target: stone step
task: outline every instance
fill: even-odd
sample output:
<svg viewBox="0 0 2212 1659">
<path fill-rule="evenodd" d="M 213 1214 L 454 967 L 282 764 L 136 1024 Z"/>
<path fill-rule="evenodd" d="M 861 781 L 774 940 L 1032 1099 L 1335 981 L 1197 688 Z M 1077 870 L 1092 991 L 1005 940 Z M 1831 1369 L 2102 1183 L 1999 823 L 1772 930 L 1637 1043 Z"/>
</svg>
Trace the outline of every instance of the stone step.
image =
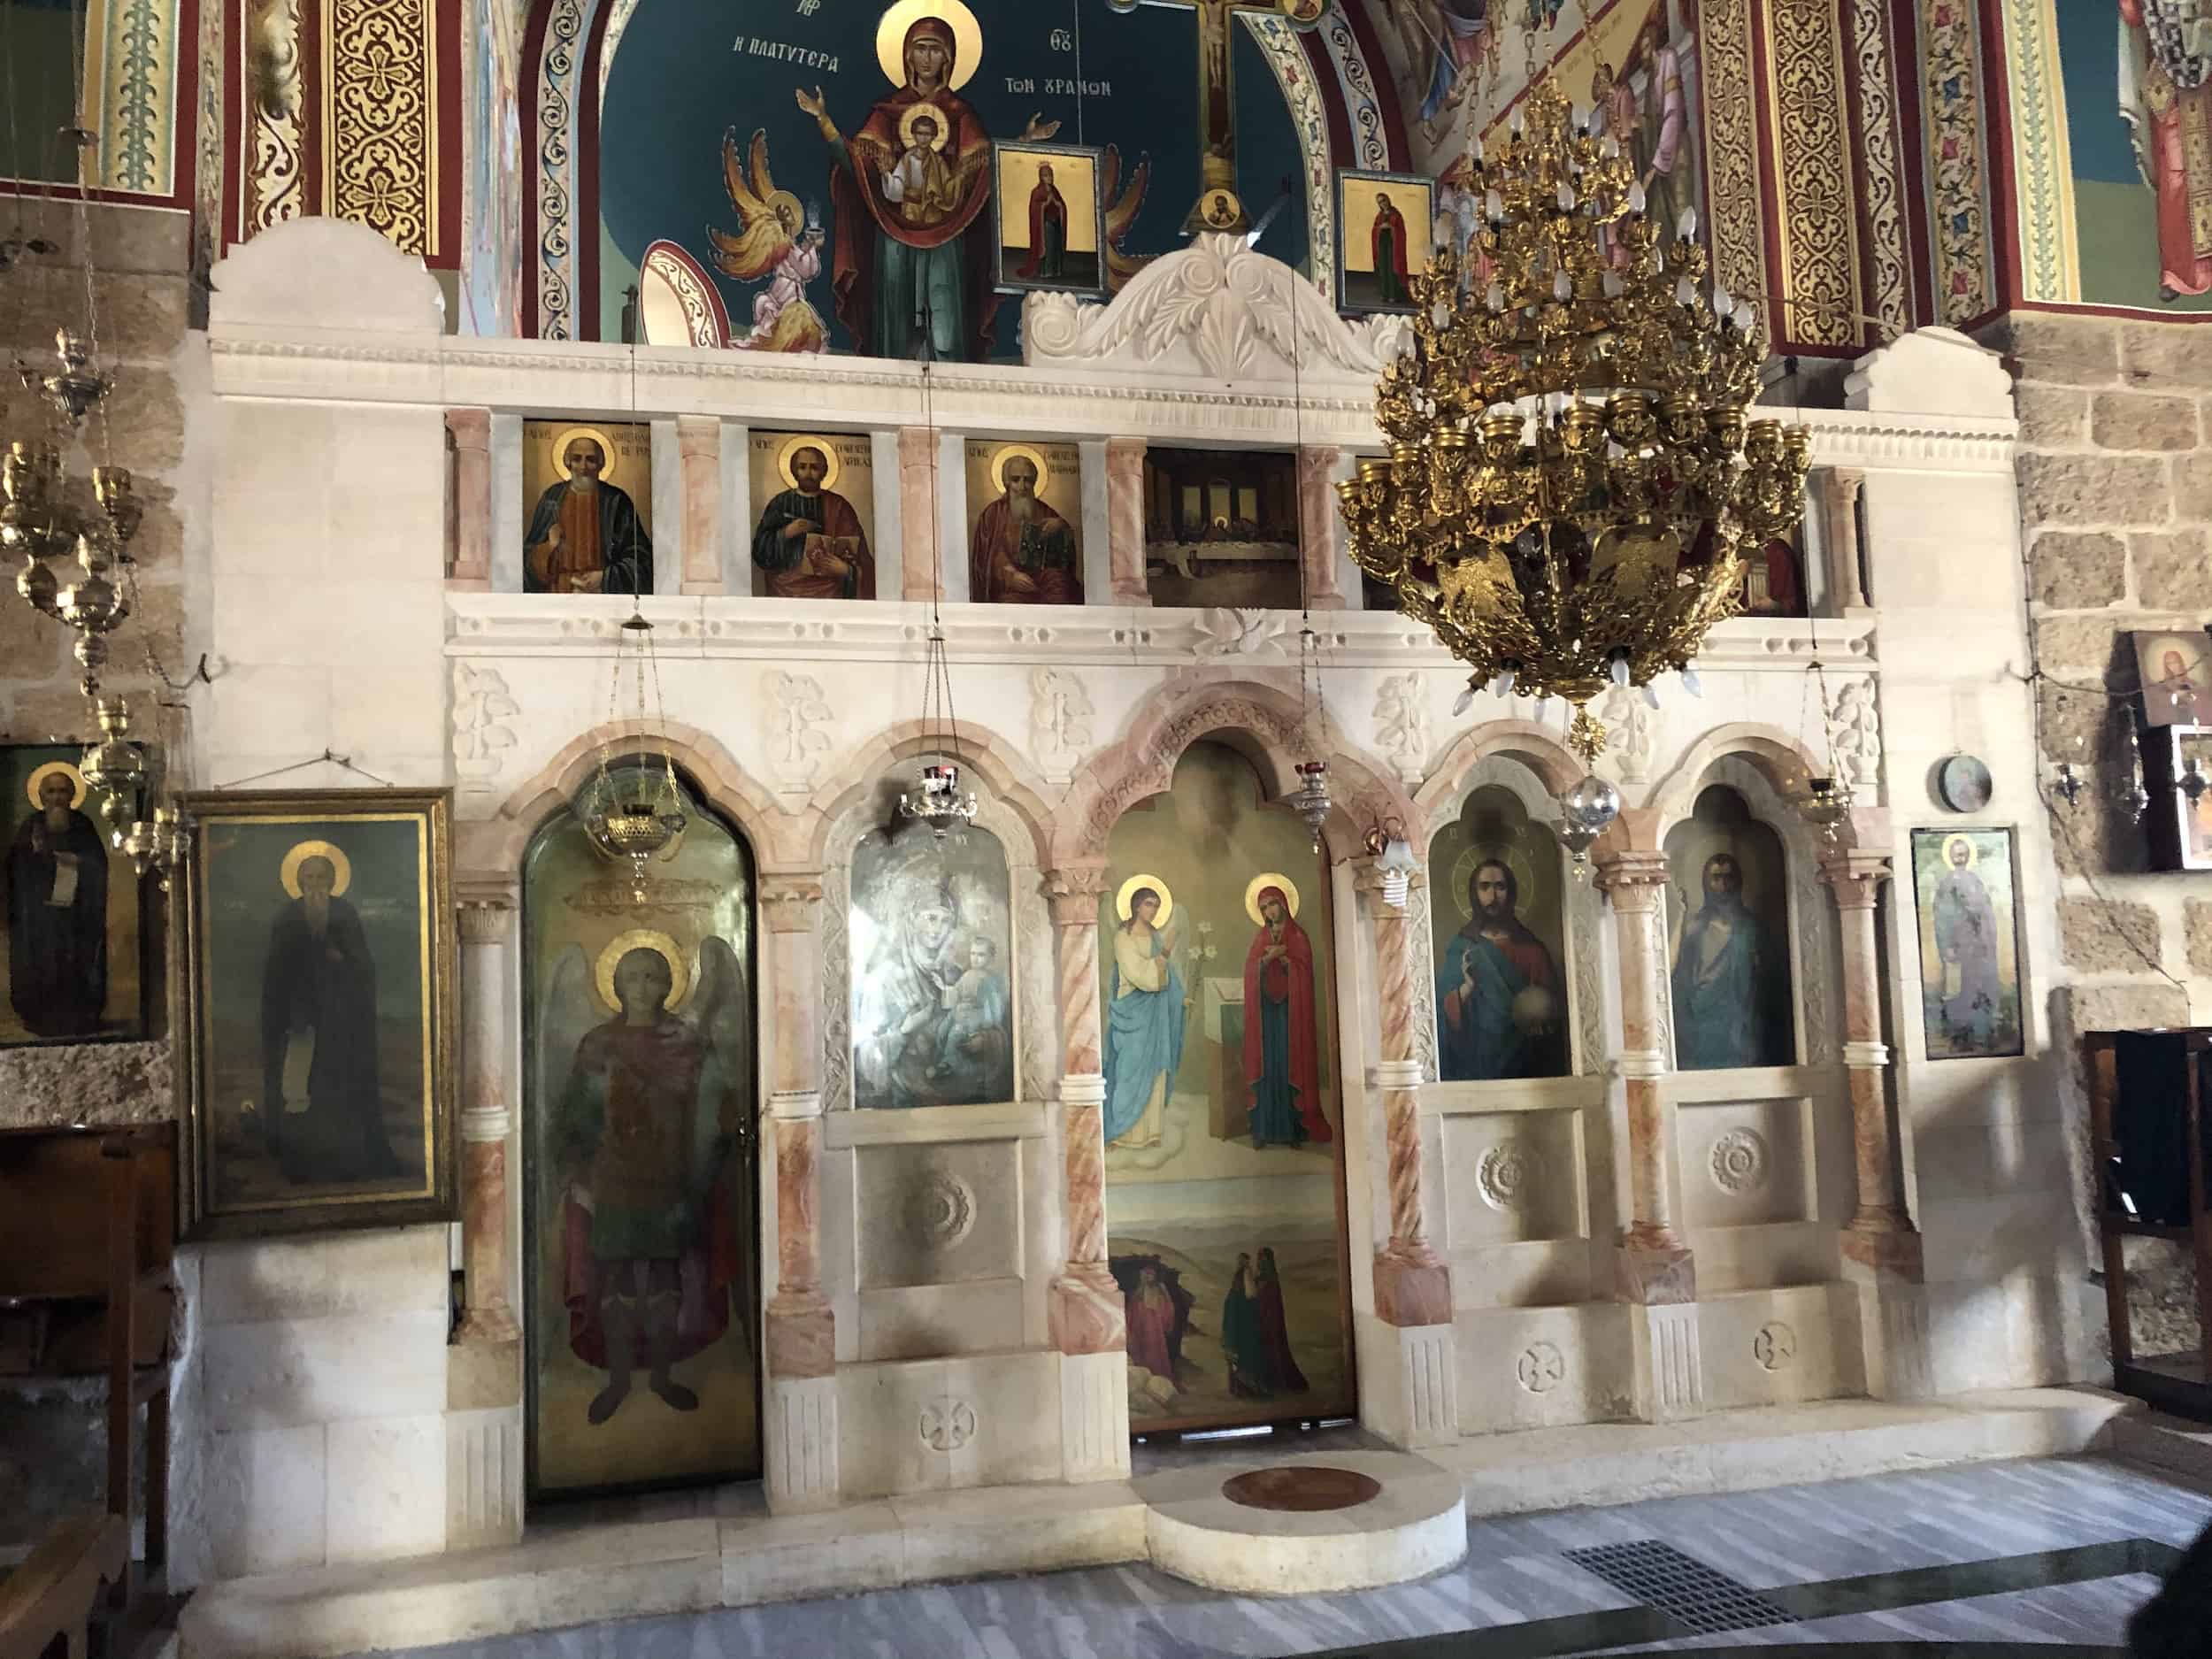
<svg viewBox="0 0 2212 1659">
<path fill-rule="evenodd" d="M 2147 1409 L 2115 1417 L 2101 1441 L 2100 1448 L 2122 1460 L 2196 1486 L 2212 1490 L 2212 1426 Z"/>
</svg>

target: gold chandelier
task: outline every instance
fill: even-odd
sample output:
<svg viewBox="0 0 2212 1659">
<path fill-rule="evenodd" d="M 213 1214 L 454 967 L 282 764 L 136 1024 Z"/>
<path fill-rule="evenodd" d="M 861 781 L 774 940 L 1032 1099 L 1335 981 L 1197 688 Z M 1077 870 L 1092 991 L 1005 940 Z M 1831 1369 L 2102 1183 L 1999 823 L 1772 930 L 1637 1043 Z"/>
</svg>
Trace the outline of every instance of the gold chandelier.
<svg viewBox="0 0 2212 1659">
<path fill-rule="evenodd" d="M 1378 387 L 1377 417 L 1391 449 L 1338 486 L 1354 560 L 1472 671 L 1470 686 L 1569 702 L 1576 711 L 1568 741 L 1588 763 L 1602 750 L 1606 733 L 1585 705 L 1609 685 L 1647 687 L 1661 672 L 1686 670 L 1709 626 L 1738 611 L 1747 555 L 1800 520 L 1810 436 L 1805 428 L 1748 419 L 1766 347 L 1755 307 L 1716 287 L 1709 294 L 1693 210 L 1665 240 L 1649 217 L 1631 157 L 1544 82 L 1474 169 L 1485 221 L 1470 243 L 1468 280 L 1448 248 L 1414 280 L 1413 349 L 1388 365 Z"/>
</svg>

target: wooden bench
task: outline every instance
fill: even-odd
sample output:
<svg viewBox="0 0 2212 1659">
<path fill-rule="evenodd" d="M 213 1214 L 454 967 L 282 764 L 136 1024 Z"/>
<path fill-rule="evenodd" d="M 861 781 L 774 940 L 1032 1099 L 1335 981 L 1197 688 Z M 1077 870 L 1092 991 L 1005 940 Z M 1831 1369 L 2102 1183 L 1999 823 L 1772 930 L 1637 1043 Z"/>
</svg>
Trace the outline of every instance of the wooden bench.
<svg viewBox="0 0 2212 1659">
<path fill-rule="evenodd" d="M 133 1429 L 137 1407 L 146 1407 L 145 1560 L 150 1569 L 165 1563 L 168 1463 L 169 1326 L 174 1295 L 173 1267 L 176 1215 L 175 1125 L 165 1124 L 124 1130 L 45 1129 L 0 1132 L 0 1374 L 50 1377 L 105 1373 L 108 1380 L 106 1511 L 123 1522 L 127 1549 L 132 1513 Z"/>
<path fill-rule="evenodd" d="M 106 1618 L 95 1618 L 129 1578 L 130 1525 L 123 1516 L 89 1514 L 65 1519 L 43 1539 L 32 1554 L 0 1583 L 0 1659 L 87 1659 L 108 1627 Z"/>
</svg>

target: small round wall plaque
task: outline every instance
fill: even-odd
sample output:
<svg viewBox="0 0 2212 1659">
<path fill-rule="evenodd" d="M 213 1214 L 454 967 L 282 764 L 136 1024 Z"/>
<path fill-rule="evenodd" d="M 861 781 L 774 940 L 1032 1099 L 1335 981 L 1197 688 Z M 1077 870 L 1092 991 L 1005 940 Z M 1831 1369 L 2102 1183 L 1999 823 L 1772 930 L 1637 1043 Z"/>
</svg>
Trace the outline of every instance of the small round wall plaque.
<svg viewBox="0 0 2212 1659">
<path fill-rule="evenodd" d="M 1939 803 L 1951 810 L 1962 813 L 1978 811 L 1987 806 L 1993 792 L 1990 771 L 1981 760 L 1972 755 L 1958 754 L 1945 760 L 1937 767 L 1936 791 Z"/>
</svg>

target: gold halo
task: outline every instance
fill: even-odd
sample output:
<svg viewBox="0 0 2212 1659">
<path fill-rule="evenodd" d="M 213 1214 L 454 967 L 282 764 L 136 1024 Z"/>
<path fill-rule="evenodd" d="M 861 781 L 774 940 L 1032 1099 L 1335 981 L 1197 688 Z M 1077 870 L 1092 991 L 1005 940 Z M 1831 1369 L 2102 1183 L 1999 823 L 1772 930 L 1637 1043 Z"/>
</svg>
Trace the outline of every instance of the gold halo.
<svg viewBox="0 0 2212 1659">
<path fill-rule="evenodd" d="M 1118 918 L 1125 923 L 1130 919 L 1133 895 L 1140 889 L 1149 887 L 1159 895 L 1160 906 L 1153 923 L 1155 927 L 1164 927 L 1173 914 L 1174 900 L 1165 881 L 1150 873 L 1139 873 L 1127 878 L 1118 892 L 1115 903 Z"/>
<path fill-rule="evenodd" d="M 912 25 L 925 17 L 933 17 L 949 25 L 955 38 L 954 60 L 947 85 L 956 92 L 970 80 L 979 65 L 982 51 L 982 35 L 973 12 L 961 0 L 897 0 L 882 13 L 875 39 L 879 66 L 892 86 L 903 87 L 908 80 L 903 61 L 904 38 Z"/>
<path fill-rule="evenodd" d="M 1294 919 L 1297 915 L 1301 901 L 1298 887 L 1286 874 L 1271 872 L 1256 876 L 1248 886 L 1245 896 L 1245 907 L 1248 917 L 1256 926 L 1264 925 L 1257 902 L 1259 893 L 1269 886 L 1281 888 L 1287 901 L 1289 914 Z"/>
<path fill-rule="evenodd" d="M 928 100 L 920 100 L 905 107 L 899 118 L 898 131 L 902 143 L 910 146 L 915 142 L 912 131 L 913 123 L 925 114 L 932 117 L 938 129 L 936 137 L 930 146 L 933 152 L 942 153 L 949 137 L 949 122 L 942 109 Z"/>
<path fill-rule="evenodd" d="M 1474 911 L 1469 895 L 1471 878 L 1481 864 L 1491 862 L 1505 864 L 1517 880 L 1517 898 L 1524 899 L 1535 889 L 1533 867 L 1525 850 L 1518 847 L 1470 846 L 1455 861 L 1450 873 L 1451 896 L 1464 922 L 1472 921 Z"/>
<path fill-rule="evenodd" d="M 1947 838 L 1943 845 L 1943 864 L 1946 870 L 1954 868 L 1951 856 L 1954 847 L 1962 845 L 1967 848 L 1970 854 L 1966 867 L 1970 872 L 1978 864 L 1979 849 L 1966 834 L 1954 834 Z"/>
<path fill-rule="evenodd" d="M 310 857 L 321 856 L 328 860 L 334 868 L 333 896 L 343 895 L 349 888 L 351 878 L 350 860 L 343 850 L 325 840 L 308 840 L 296 843 L 287 852 L 280 864 L 280 879 L 285 892 L 294 899 L 301 896 L 297 872 L 301 864 Z"/>
<path fill-rule="evenodd" d="M 563 480 L 572 476 L 565 459 L 566 448 L 577 437 L 588 437 L 598 444 L 604 457 L 604 464 L 598 481 L 608 484 L 614 483 L 618 468 L 618 452 L 612 440 L 600 428 L 586 426 L 577 426 L 566 429 L 557 434 L 550 451 L 553 469 Z"/>
<path fill-rule="evenodd" d="M 841 470 L 834 444 L 818 434 L 795 434 L 788 436 L 777 450 L 775 460 L 776 470 L 787 487 L 797 488 L 791 466 L 791 458 L 798 449 L 812 447 L 825 457 L 826 472 L 819 488 L 827 491 L 837 482 Z"/>
<path fill-rule="evenodd" d="M 1041 499 L 1051 469 L 1039 449 L 1025 443 L 1009 443 L 1000 448 L 992 457 L 989 465 L 991 480 L 1002 495 L 1006 491 L 1003 472 L 1005 464 L 1012 458 L 1019 457 L 1030 460 L 1038 474 L 1034 493 Z"/>
<path fill-rule="evenodd" d="M 1233 229 L 1244 217 L 1240 196 L 1233 189 L 1215 188 L 1202 192 L 1202 200 L 1199 216 L 1202 223 L 1217 229 Z M 1213 217 L 1212 210 L 1217 197 L 1226 198 L 1227 211 L 1225 220 L 1218 221 Z"/>
<path fill-rule="evenodd" d="M 765 206 L 770 215 L 780 223 L 785 222 L 782 210 L 788 208 L 791 234 L 795 236 L 804 227 L 804 211 L 799 199 L 792 191 L 778 189 L 767 197 Z"/>
<path fill-rule="evenodd" d="M 32 806 L 42 809 L 43 804 L 40 798 L 41 785 L 47 777 L 58 773 L 65 774 L 72 780 L 73 792 L 70 804 L 73 809 L 81 807 L 88 795 L 87 786 L 78 767 L 71 762 L 58 760 L 41 764 L 30 773 L 26 784 L 26 794 Z"/>
<path fill-rule="evenodd" d="M 631 929 L 616 935 L 600 951 L 594 966 L 595 988 L 603 1005 L 612 1011 L 621 1011 L 614 984 L 615 970 L 623 956 L 634 949 L 649 949 L 661 956 L 669 967 L 672 989 L 665 1005 L 668 1011 L 676 1011 L 688 998 L 694 976 L 685 953 L 670 934 L 659 930 Z"/>
</svg>

